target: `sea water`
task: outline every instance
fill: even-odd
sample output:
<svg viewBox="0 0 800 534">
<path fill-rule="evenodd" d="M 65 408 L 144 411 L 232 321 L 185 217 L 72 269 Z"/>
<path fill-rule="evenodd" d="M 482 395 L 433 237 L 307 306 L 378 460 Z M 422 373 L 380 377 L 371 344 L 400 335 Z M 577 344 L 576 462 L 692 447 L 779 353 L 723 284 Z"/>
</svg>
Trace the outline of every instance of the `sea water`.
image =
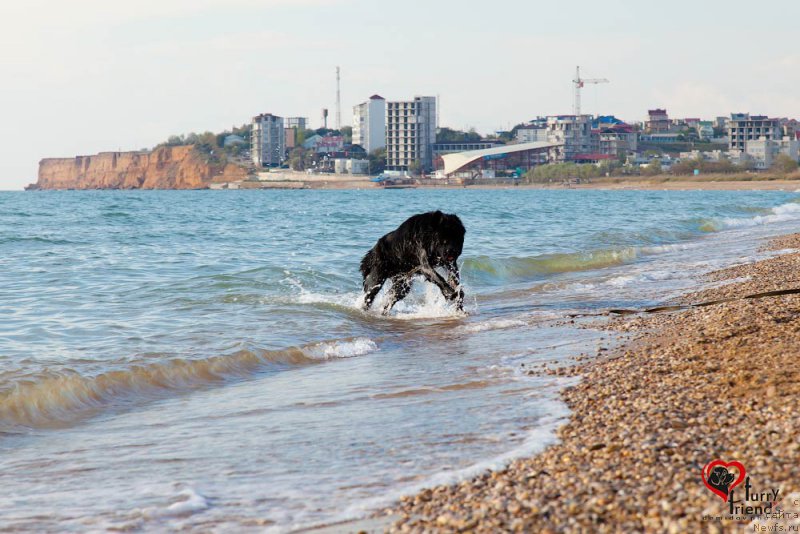
<svg viewBox="0 0 800 534">
<path fill-rule="evenodd" d="M 543 449 L 568 414 L 558 391 L 576 380 L 528 372 L 540 364 L 561 365 L 610 343 L 609 333 L 570 324 L 569 316 L 664 303 L 699 284 L 706 271 L 756 258 L 764 237 L 796 231 L 800 217 L 799 194 L 786 192 L 519 190 L 393 190 L 385 191 L 180 191 L 0 193 L 0 488 L 0 529 L 23 531 L 97 531 L 110 529 L 243 531 L 286 530 L 357 517 L 430 484 L 452 482 Z M 412 214 L 435 209 L 459 214 L 467 229 L 461 265 L 466 295 L 465 314 L 452 309 L 433 286 L 418 279 L 413 293 L 386 317 L 361 310 L 360 258 L 378 239 Z"/>
</svg>

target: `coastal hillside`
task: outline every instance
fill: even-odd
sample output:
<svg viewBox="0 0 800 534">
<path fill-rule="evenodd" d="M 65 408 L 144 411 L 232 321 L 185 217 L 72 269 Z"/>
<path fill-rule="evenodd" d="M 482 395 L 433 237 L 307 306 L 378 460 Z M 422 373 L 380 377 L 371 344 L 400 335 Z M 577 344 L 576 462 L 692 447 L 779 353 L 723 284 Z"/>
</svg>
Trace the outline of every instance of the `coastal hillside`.
<svg viewBox="0 0 800 534">
<path fill-rule="evenodd" d="M 72 158 L 47 158 L 40 161 L 37 182 L 28 188 L 35 189 L 197 189 L 206 188 L 214 181 L 232 181 L 246 178 L 246 169 L 230 163 L 215 163 L 191 145 L 179 146 L 161 146 L 150 152 L 106 152 L 90 156 L 79 156 Z"/>
</svg>

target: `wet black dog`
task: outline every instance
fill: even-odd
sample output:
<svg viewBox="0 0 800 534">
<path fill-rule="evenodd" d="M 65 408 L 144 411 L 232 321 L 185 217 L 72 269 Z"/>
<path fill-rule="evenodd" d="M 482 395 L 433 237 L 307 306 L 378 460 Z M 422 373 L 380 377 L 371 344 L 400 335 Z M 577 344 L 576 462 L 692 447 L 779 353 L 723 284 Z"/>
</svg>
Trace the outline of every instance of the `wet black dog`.
<svg viewBox="0 0 800 534">
<path fill-rule="evenodd" d="M 463 307 L 464 294 L 460 287 L 460 276 L 456 261 L 462 252 L 464 237 L 466 231 L 460 219 L 455 215 L 436 211 L 411 216 L 395 230 L 381 237 L 376 244 L 362 259 L 360 269 L 364 279 L 363 287 L 365 292 L 364 309 L 368 309 L 387 278 L 393 281 L 381 313 L 387 314 L 396 302 L 404 298 L 410 292 L 413 276 L 418 274 L 438 286 L 447 299 L 456 303 L 459 310 Z M 447 280 L 434 270 L 438 267 L 444 267 L 447 271 Z"/>
</svg>

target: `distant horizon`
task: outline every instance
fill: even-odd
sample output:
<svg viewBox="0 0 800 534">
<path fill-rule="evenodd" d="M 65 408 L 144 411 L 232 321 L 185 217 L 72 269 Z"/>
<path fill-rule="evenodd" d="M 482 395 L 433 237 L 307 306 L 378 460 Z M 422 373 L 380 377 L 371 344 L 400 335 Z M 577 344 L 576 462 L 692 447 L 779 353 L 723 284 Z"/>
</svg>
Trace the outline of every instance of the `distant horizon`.
<svg viewBox="0 0 800 534">
<path fill-rule="evenodd" d="M 610 79 L 609 84 L 585 86 L 583 93 L 583 113 L 613 115 L 629 122 L 643 121 L 648 109 L 665 108 L 671 117 L 711 119 L 739 112 L 791 118 L 800 118 L 800 52 L 779 46 L 776 37 L 794 32 L 800 6 L 787 0 L 776 2 L 767 10 L 747 14 L 747 47 L 733 38 L 727 28 L 742 26 L 741 14 L 720 0 L 702 3 L 678 0 L 667 10 L 623 0 L 598 3 L 576 0 L 567 12 L 557 6 L 510 0 L 487 6 L 468 2 L 411 0 L 403 4 L 403 12 L 425 12 L 409 28 L 405 18 L 386 19 L 396 3 L 355 0 L 145 0 L 111 9 L 98 0 L 84 0 L 69 5 L 46 0 L 0 5 L 0 40 L 5 51 L 0 62 L 4 85 L 2 142 L 6 155 L 0 163 L 0 190 L 17 190 L 35 181 L 39 159 L 153 148 L 171 135 L 223 130 L 246 123 L 257 113 L 307 117 L 313 127 L 321 123 L 321 108 L 329 108 L 329 127 L 335 120 L 335 67 L 341 66 L 342 125 L 350 127 L 352 107 L 377 93 L 389 101 L 428 95 L 440 97 L 440 126 L 461 130 L 473 129 L 485 135 L 543 115 L 571 114 L 574 70 L 580 64 L 582 77 Z"/>
</svg>

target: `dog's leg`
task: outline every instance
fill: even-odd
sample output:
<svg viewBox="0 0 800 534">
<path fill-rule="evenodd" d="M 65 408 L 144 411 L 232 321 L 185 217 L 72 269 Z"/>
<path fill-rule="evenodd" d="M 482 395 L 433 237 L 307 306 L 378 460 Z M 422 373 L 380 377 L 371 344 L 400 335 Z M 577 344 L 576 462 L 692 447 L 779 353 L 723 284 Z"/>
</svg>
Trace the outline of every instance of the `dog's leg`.
<svg viewBox="0 0 800 534">
<path fill-rule="evenodd" d="M 447 281 L 452 288 L 458 292 L 454 299 L 458 310 L 463 311 L 464 292 L 461 286 L 460 273 L 457 264 L 454 262 L 448 266 L 448 277 Z"/>
<path fill-rule="evenodd" d="M 452 288 L 442 276 L 431 267 L 421 268 L 420 270 L 426 280 L 434 284 L 439 288 L 447 300 L 455 300 L 457 296 L 457 292 Z"/>
<path fill-rule="evenodd" d="M 457 293 L 453 287 L 437 272 L 431 266 L 428 260 L 426 251 L 421 250 L 419 260 L 420 264 L 419 268 L 419 272 L 430 282 L 437 285 L 447 300 L 455 300 L 457 296 Z"/>
<path fill-rule="evenodd" d="M 362 306 L 362 310 L 368 310 L 372 304 L 375 298 L 381 289 L 386 279 L 381 279 L 373 273 L 370 273 L 364 280 L 364 289 L 365 295 L 364 302 Z"/>
<path fill-rule="evenodd" d="M 412 282 L 411 277 L 406 274 L 404 275 L 399 275 L 392 278 L 392 286 L 388 293 L 386 302 L 383 307 L 382 314 L 387 315 L 395 303 L 406 297 L 410 291 Z"/>
</svg>

